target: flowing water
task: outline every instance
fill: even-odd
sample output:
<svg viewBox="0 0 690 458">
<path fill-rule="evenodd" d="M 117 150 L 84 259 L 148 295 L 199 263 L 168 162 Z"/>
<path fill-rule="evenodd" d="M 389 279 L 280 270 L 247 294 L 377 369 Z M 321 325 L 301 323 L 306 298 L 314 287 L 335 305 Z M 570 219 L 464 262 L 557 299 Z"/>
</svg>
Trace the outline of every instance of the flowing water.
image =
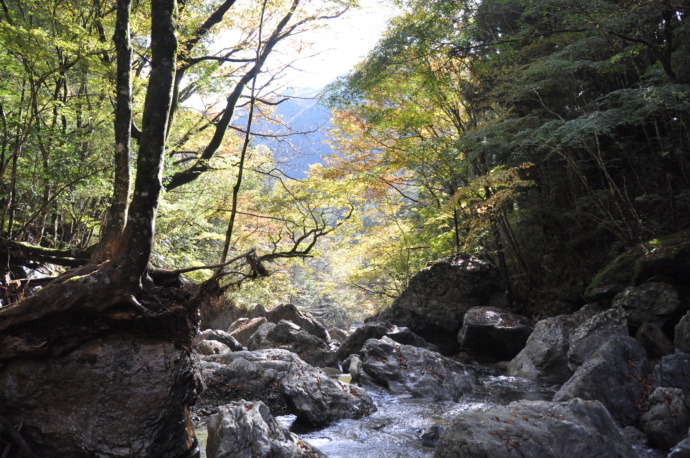
<svg viewBox="0 0 690 458">
<path fill-rule="evenodd" d="M 432 457 L 435 449 L 423 445 L 420 436 L 432 426 L 444 426 L 463 411 L 482 409 L 495 405 L 506 404 L 519 399 L 550 400 L 554 391 L 527 380 L 493 374 L 484 374 L 480 379 L 482 384 L 457 402 L 445 401 L 441 402 L 398 395 L 391 395 L 383 391 L 369 391 L 379 411 L 370 416 L 357 420 L 342 420 L 320 430 L 310 431 L 302 429 L 292 415 L 279 417 L 279 421 L 288 426 L 307 442 L 317 447 L 330 458 L 345 457 L 389 458 L 396 457 Z"/>
<path fill-rule="evenodd" d="M 385 390 L 369 390 L 370 395 L 379 410 L 370 416 L 357 420 L 342 420 L 322 429 L 311 430 L 298 423 L 294 415 L 278 416 L 277 420 L 297 434 L 304 440 L 316 447 L 330 458 L 393 458 L 432 457 L 435 449 L 422 444 L 421 435 L 433 426 L 445 427 L 452 419 L 463 412 L 505 405 L 518 400 L 551 400 L 555 389 L 546 387 L 529 380 L 502 375 L 501 371 L 477 367 L 480 384 L 474 387 L 473 391 L 465 395 L 457 402 L 413 398 L 409 396 L 388 394 Z M 642 447 L 635 447 L 640 457 L 657 458 L 663 456 L 653 450 L 647 450 Z M 196 431 L 205 458 L 206 430 L 204 426 Z"/>
<path fill-rule="evenodd" d="M 481 368 L 479 379 L 481 383 L 457 402 L 445 401 L 439 402 L 427 399 L 413 398 L 409 396 L 388 394 L 385 390 L 370 390 L 369 392 L 378 410 L 370 416 L 357 420 L 342 420 L 322 429 L 311 430 L 298 423 L 294 415 L 278 416 L 277 420 L 297 434 L 304 440 L 318 448 L 330 458 L 347 457 L 365 457 L 369 458 L 386 457 L 432 457 L 435 449 L 423 445 L 420 435 L 433 426 L 443 427 L 461 412 L 486 408 L 495 405 L 507 404 L 518 399 L 550 400 L 555 391 L 528 380 L 500 375 L 499 371 Z M 205 456 L 206 431 L 204 426 L 196 430 L 202 451 L 202 456 Z"/>
</svg>

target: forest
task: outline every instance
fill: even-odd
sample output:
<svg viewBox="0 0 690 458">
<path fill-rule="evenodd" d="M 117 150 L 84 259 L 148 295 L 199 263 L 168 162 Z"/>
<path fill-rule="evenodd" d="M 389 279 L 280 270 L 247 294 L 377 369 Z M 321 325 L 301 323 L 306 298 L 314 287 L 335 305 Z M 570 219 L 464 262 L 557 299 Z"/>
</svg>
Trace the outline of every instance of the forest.
<svg viewBox="0 0 690 458">
<path fill-rule="evenodd" d="M 312 165 L 304 178 L 292 177 L 287 162 L 270 147 L 278 142 L 298 156 L 310 133 L 291 127 L 277 112 L 295 93 L 280 81 L 299 57 L 309 55 L 309 35 L 358 5 L 345 1 L 266 0 L 262 2 L 175 0 L 0 0 L 0 290 L 3 307 L 18 302 L 39 304 L 82 281 L 80 307 L 116 292 L 108 304 L 93 305 L 101 311 L 121 300 L 146 314 L 143 292 L 149 284 L 203 284 L 202 319 L 208 328 L 228 310 L 293 302 L 335 325 L 360 320 L 401 294 L 411 276 L 430 261 L 456 253 L 470 254 L 499 267 L 514 306 L 535 313 L 557 313 L 582 302 L 582 292 L 598 269 L 635 244 L 690 229 L 690 3 L 684 0 L 570 0 L 398 1 L 400 11 L 374 50 L 355 70 L 329 85 L 319 97 L 333 115 L 326 134 L 333 153 Z"/>
</svg>

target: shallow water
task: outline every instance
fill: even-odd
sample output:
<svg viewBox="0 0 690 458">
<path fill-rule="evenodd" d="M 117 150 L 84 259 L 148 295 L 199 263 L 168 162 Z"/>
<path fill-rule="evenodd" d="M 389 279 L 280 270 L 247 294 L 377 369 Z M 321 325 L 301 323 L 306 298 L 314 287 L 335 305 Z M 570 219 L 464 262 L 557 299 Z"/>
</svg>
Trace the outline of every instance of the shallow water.
<svg viewBox="0 0 690 458">
<path fill-rule="evenodd" d="M 391 458 L 396 457 L 432 457 L 434 449 L 423 445 L 419 436 L 431 427 L 437 425 L 443 427 L 461 412 L 486 408 L 493 405 L 506 404 L 518 399 L 550 399 L 554 392 L 531 381 L 500 375 L 486 375 L 479 378 L 483 385 L 475 387 L 472 393 L 463 397 L 459 402 L 437 402 L 427 399 L 413 398 L 409 396 L 391 395 L 383 391 L 374 391 L 369 393 L 379 410 L 370 416 L 357 420 L 344 420 L 335 423 L 326 428 L 314 431 L 307 431 L 301 428 L 292 415 L 278 417 L 279 421 L 288 426 L 306 441 L 318 448 L 330 458 L 345 457 Z"/>
<path fill-rule="evenodd" d="M 420 436 L 432 426 L 444 427 L 455 417 L 463 412 L 488 408 L 498 405 L 505 405 L 518 400 L 550 400 L 556 390 L 525 379 L 506 376 L 499 371 L 480 367 L 479 385 L 475 386 L 472 392 L 465 395 L 457 402 L 446 401 L 442 402 L 399 395 L 392 395 L 382 390 L 368 391 L 379 410 L 370 416 L 357 420 L 342 420 L 322 429 L 316 430 L 306 428 L 297 421 L 294 415 L 278 416 L 277 420 L 297 434 L 304 440 L 316 447 L 330 458 L 351 458 L 355 457 L 384 458 L 433 457 L 434 448 L 423 446 Z M 641 458 L 659 458 L 665 455 L 638 445 L 635 450 Z M 205 458 L 206 430 L 205 425 L 196 430 L 203 456 Z"/>
</svg>

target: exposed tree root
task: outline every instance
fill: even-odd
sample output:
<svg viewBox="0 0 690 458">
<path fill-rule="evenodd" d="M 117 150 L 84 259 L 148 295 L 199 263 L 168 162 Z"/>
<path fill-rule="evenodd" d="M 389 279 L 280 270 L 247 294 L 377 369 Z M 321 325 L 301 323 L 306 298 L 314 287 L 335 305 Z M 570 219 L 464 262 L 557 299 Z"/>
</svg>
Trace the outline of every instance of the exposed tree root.
<svg viewBox="0 0 690 458">
<path fill-rule="evenodd" d="M 17 303 L 0 309 L 0 361 L 19 356 L 34 356 L 43 355 L 58 356 L 72 350 L 85 341 L 113 330 L 135 330 L 162 336 L 185 348 L 189 348 L 196 330 L 197 316 L 196 308 L 189 295 L 179 290 L 152 286 L 136 293 L 123 289 L 122 283 L 114 280 L 123 274 L 110 261 L 99 265 L 88 265 L 71 271 L 40 290 L 35 294 Z"/>
<path fill-rule="evenodd" d="M 19 456 L 25 458 L 38 458 L 38 457 L 24 439 L 20 432 L 14 428 L 10 421 L 0 414 L 0 447 L 2 450 L 0 457 L 5 458 L 12 452 L 12 446 L 16 447 L 18 454 L 14 454 L 11 456 Z M 8 439 L 9 442 L 2 441 L 3 437 Z"/>
</svg>

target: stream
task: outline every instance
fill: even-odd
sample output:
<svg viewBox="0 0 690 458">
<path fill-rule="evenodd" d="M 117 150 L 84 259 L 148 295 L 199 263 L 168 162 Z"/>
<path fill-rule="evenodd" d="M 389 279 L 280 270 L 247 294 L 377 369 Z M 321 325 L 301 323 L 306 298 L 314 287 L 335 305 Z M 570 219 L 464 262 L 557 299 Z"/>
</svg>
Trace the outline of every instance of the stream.
<svg viewBox="0 0 690 458">
<path fill-rule="evenodd" d="M 436 401 L 404 395 L 391 395 L 383 389 L 369 389 L 369 393 L 378 410 L 370 416 L 355 420 L 341 420 L 321 429 L 307 428 L 299 423 L 294 415 L 277 416 L 277 420 L 330 458 L 349 458 L 356 457 L 379 458 L 410 458 L 433 457 L 435 448 L 424 446 L 420 436 L 434 425 L 443 428 L 462 412 L 489 408 L 521 400 L 550 400 L 555 392 L 555 387 L 547 387 L 526 379 L 506 376 L 502 370 L 483 366 L 474 366 L 480 383 L 458 401 Z M 640 458 L 663 458 L 665 454 L 639 443 L 633 447 Z M 205 451 L 207 432 L 203 425 L 196 430 L 203 458 L 207 457 Z"/>
<path fill-rule="evenodd" d="M 479 368 L 479 379 L 481 383 L 457 402 L 447 401 L 436 401 L 402 395 L 391 395 L 384 390 L 370 389 L 369 392 L 378 410 L 370 416 L 355 420 L 341 420 L 325 428 L 315 430 L 305 428 L 298 423 L 294 415 L 278 416 L 277 420 L 289 428 L 307 442 L 315 446 L 330 458 L 349 457 L 365 457 L 369 458 L 384 457 L 433 457 L 434 448 L 423 446 L 420 435 L 433 426 L 443 427 L 461 412 L 482 409 L 497 405 L 503 405 L 520 399 L 539 400 L 550 400 L 555 391 L 526 379 L 505 376 L 498 370 Z M 196 431 L 204 457 L 205 441 L 206 432 L 204 428 Z"/>
<path fill-rule="evenodd" d="M 423 445 L 420 436 L 432 426 L 444 427 L 461 412 L 487 408 L 493 405 L 507 404 L 520 399 L 549 400 L 555 392 L 528 380 L 494 374 L 480 376 L 481 385 L 475 387 L 473 392 L 462 397 L 459 402 L 445 401 L 438 402 L 432 400 L 400 395 L 391 395 L 384 391 L 369 391 L 378 409 L 373 415 L 357 420 L 343 420 L 333 424 L 326 428 L 314 431 L 303 431 L 294 423 L 294 415 L 278 417 L 278 420 L 289 426 L 307 442 L 317 447 L 330 458 L 347 457 L 365 457 L 369 458 L 382 457 L 432 457 L 435 449 Z"/>
</svg>

